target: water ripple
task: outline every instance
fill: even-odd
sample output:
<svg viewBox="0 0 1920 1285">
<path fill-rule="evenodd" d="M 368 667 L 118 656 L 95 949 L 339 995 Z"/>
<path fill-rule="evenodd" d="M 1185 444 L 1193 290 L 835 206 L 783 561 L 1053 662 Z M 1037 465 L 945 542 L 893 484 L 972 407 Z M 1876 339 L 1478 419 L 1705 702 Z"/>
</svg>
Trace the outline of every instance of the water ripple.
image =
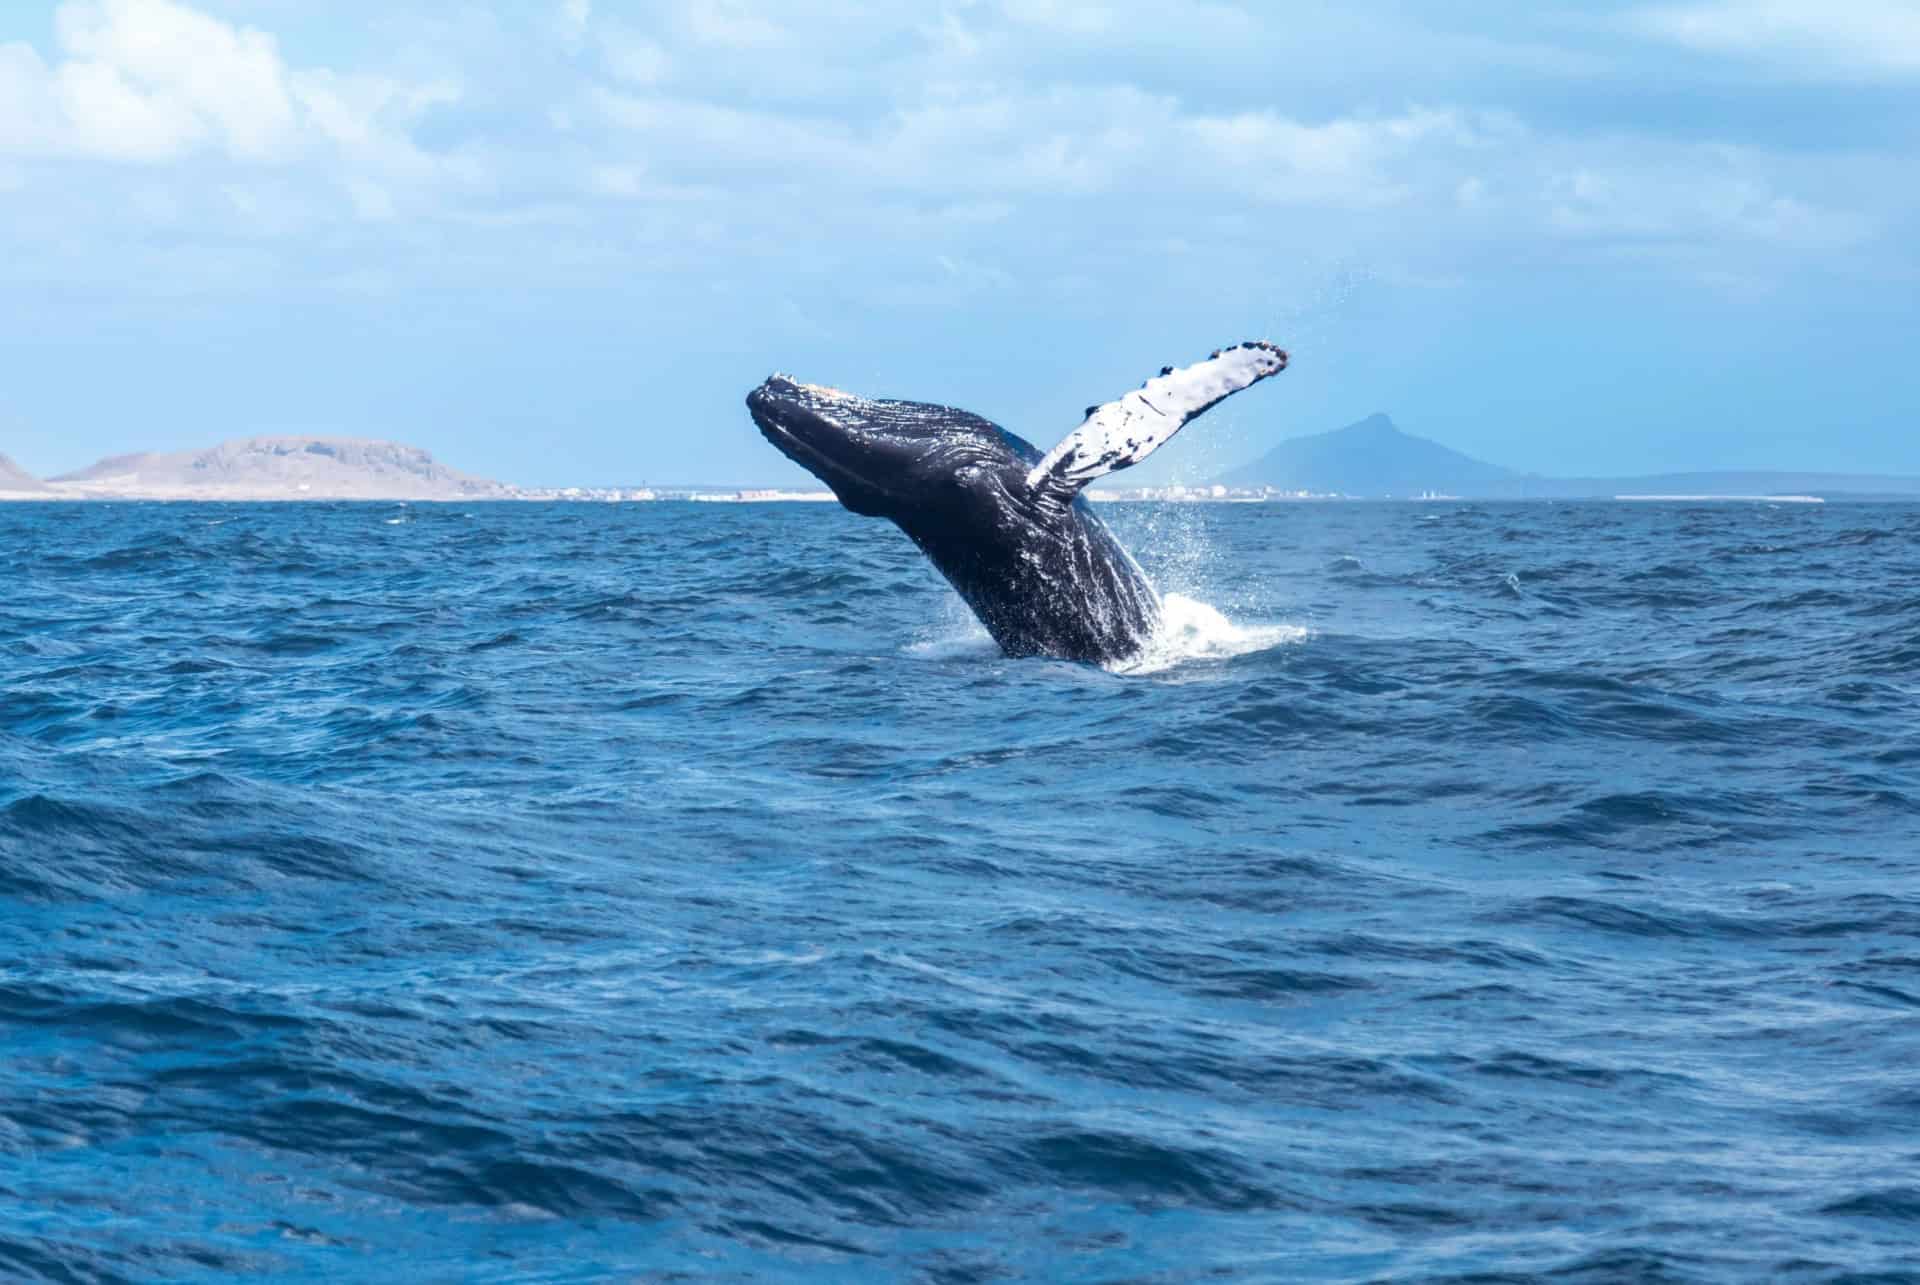
<svg viewBox="0 0 1920 1285">
<path fill-rule="evenodd" d="M 1902 506 L 1332 505 L 1112 507 L 1110 519 L 1172 599 L 1179 626 L 1127 672 L 1001 658 L 907 541 L 829 506 L 51 505 L 0 505 L 0 1030 L 0 1276 L 85 1281 L 364 1277 L 372 1253 L 428 1279 L 1417 1280 L 1895 1280 L 1918 1274 L 1914 1064 L 1920 1006 L 1920 518 Z"/>
</svg>

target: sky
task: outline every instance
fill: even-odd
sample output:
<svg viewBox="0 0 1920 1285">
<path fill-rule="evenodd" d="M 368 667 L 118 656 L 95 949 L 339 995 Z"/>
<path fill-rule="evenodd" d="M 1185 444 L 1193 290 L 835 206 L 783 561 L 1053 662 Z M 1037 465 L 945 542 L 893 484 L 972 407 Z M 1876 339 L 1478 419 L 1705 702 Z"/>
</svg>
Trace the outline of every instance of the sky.
<svg viewBox="0 0 1920 1285">
<path fill-rule="evenodd" d="M 1589 476 L 1709 467 L 1920 472 L 1920 8 L 1910 0 L 1268 1 L 950 0 L 886 7 L 841 0 L 503 0 L 454 6 L 422 0 L 8 0 L 0 22 L 0 451 L 45 476 L 125 451 L 195 447 L 266 432 L 392 438 L 426 447 L 455 468 L 522 484 L 790 484 L 802 476 L 754 432 L 741 399 L 767 373 L 970 408 L 1047 448 L 1096 403 L 1225 343 L 1269 337 L 1293 351 L 1290 371 L 1208 414 L 1128 479 L 1199 482 L 1276 444 L 1386 410 L 1405 429 L 1526 472 Z"/>
</svg>

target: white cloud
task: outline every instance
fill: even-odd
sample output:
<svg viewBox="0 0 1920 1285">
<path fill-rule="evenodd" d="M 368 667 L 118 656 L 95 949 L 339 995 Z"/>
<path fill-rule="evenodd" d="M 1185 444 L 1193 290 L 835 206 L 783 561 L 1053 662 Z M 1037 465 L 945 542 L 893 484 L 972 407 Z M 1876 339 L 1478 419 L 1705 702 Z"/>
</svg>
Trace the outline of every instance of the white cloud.
<svg viewBox="0 0 1920 1285">
<path fill-rule="evenodd" d="M 863 116 L 757 111 L 684 97 L 599 92 L 593 113 L 616 128 L 607 149 L 646 160 L 647 183 L 633 170 L 594 170 L 588 190 L 658 207 L 666 193 L 707 214 L 712 235 L 761 253 L 804 244 L 803 259 L 857 242 L 866 250 L 932 244 L 945 276 L 985 285 L 985 275 L 958 270 L 985 261 L 1005 268 L 1053 238 L 1065 266 L 1110 262 L 1121 246 L 1196 239 L 1213 253 L 1264 252 L 1276 235 L 1335 254 L 1391 255 L 1410 280 L 1457 280 L 1463 263 L 1526 253 L 1572 261 L 1628 259 L 1695 279 L 1776 271 L 1793 261 L 1848 253 L 1872 241 L 1886 224 L 1857 208 L 1871 162 L 1852 165 L 1845 191 L 1833 185 L 1840 171 L 1754 150 L 1627 136 L 1594 137 L 1539 131 L 1506 114 L 1442 106 L 1305 121 L 1273 109 L 1221 114 L 1193 111 L 1176 98 L 1125 87 L 1061 86 L 1045 90 L 936 82 L 903 94 L 888 113 Z M 992 209 L 994 219 L 971 222 L 946 210 Z M 1010 273 L 1004 284 L 1032 284 L 1028 273 Z"/>
<path fill-rule="evenodd" d="M 0 44 L 0 150 L 23 150 L 47 135 L 53 127 L 53 103 L 48 69 L 36 50 L 23 43 Z"/>
<path fill-rule="evenodd" d="M 275 38 L 258 30 L 233 26 L 173 0 L 66 0 L 54 13 L 60 59 L 50 64 L 29 44 L 0 45 L 0 149 L 41 155 L 157 164 L 209 149 L 246 164 L 286 163 L 316 145 L 398 157 L 410 151 L 395 127 L 431 105 L 458 96 L 450 85 L 407 87 L 388 81 L 292 67 L 282 58 Z"/>
<path fill-rule="evenodd" d="M 54 136 L 76 150 L 90 154 L 130 160 L 161 160 L 183 152 L 207 136 L 207 123 L 188 104 L 160 93 L 149 92 L 129 81 L 117 68 L 101 62 L 71 62 L 61 67 L 51 83 L 61 134 Z"/>
<path fill-rule="evenodd" d="M 1002 8 L 1009 19 L 1019 24 L 1047 29 L 1080 37 L 1101 35 L 1112 29 L 1118 19 L 1110 5 L 1082 0 L 1003 0 Z"/>
<path fill-rule="evenodd" d="M 937 22 L 923 24 L 919 29 L 919 34 L 937 55 L 958 59 L 968 59 L 980 54 L 982 47 L 981 39 L 951 10 L 943 10 Z"/>
<path fill-rule="evenodd" d="M 1342 119 L 1311 125 L 1266 112 L 1196 119 L 1189 124 L 1190 131 L 1237 186 L 1273 202 L 1370 206 L 1392 204 L 1410 198 L 1416 174 L 1430 167 L 1428 154 L 1479 146 L 1483 135 L 1458 111 L 1416 109 L 1395 117 Z"/>
<path fill-rule="evenodd" d="M 1350 208 L 1380 207 L 1411 199 L 1427 187 L 1444 196 L 1457 190 L 1461 178 L 1450 161 L 1513 135 L 1517 127 L 1502 118 L 1428 109 L 1310 123 L 1269 111 L 1220 116 L 1189 113 L 1177 99 L 1124 87 L 1060 87 L 1039 92 L 973 84 L 929 86 L 915 100 L 857 128 L 845 120 L 725 108 L 685 98 L 600 92 L 596 101 L 605 119 L 641 137 L 650 160 L 701 174 L 725 171 L 762 183 L 807 183 L 828 190 L 947 196 L 960 201 L 1007 194 L 1060 198 L 1121 193 L 1149 203 L 1251 198 L 1264 204 Z"/>
<path fill-rule="evenodd" d="M 204 137 L 207 125 L 188 105 L 143 91 L 110 64 L 76 60 L 51 68 L 31 46 L 15 43 L 0 46 L 0 149 L 21 153 L 67 152 L 129 160 L 163 160 L 181 153 Z"/>
<path fill-rule="evenodd" d="M 995 266 L 966 259 L 957 259 L 945 254 L 935 256 L 934 261 L 950 284 L 965 292 L 1007 289 L 1015 284 L 1013 276 Z"/>
<path fill-rule="evenodd" d="M 596 194 L 626 199 L 637 198 L 645 193 L 644 168 L 638 165 L 603 164 L 594 166 L 590 173 L 588 189 Z"/>
<path fill-rule="evenodd" d="M 85 146 L 111 152 L 121 131 L 154 121 L 153 134 L 176 147 L 202 135 L 216 139 L 235 157 L 265 159 L 284 148 L 294 131 L 294 108 L 285 69 L 272 36 L 253 29 L 238 29 L 170 0 L 70 0 L 55 11 L 57 40 L 69 58 L 58 71 L 67 118 Z"/>
<path fill-rule="evenodd" d="M 631 85 L 652 86 L 664 79 L 670 67 L 669 57 L 660 45 L 630 28 L 619 26 L 610 26 L 602 32 L 600 38 L 602 53 L 607 69 L 614 77 Z"/>
<path fill-rule="evenodd" d="M 1910 0 L 1705 0 L 1695 3 L 1644 8 L 1629 15 L 1633 27 L 1644 34 L 1703 51 L 1777 61 L 1796 70 L 1850 73 L 1864 77 L 1920 73 L 1920 5 Z"/>
<path fill-rule="evenodd" d="M 1664 254 L 1678 248 L 1735 241 L 1787 250 L 1822 252 L 1848 248 L 1865 240 L 1873 230 L 1869 220 L 1782 193 L 1737 155 L 1713 154 L 1711 148 L 1662 157 L 1660 163 L 1627 167 L 1581 168 L 1547 175 L 1542 194 L 1550 228 L 1559 236 L 1621 248 L 1655 249 Z"/>
<path fill-rule="evenodd" d="M 860 150 L 846 129 L 830 122 L 778 116 L 678 97 L 634 95 L 612 90 L 597 90 L 592 98 L 606 120 L 658 147 L 681 170 L 698 174 L 750 174 L 762 179 L 788 179 L 805 174 L 842 176 L 865 169 Z"/>
<path fill-rule="evenodd" d="M 443 81 L 407 84 L 381 77 L 347 75 L 323 69 L 294 72 L 289 80 L 299 105 L 305 141 L 317 145 L 331 145 L 357 168 L 378 168 L 393 177 L 423 177 L 460 170 L 464 163 L 431 157 L 415 146 L 407 132 L 407 126 L 433 107 L 454 103 L 462 97 L 460 87 Z"/>
<path fill-rule="evenodd" d="M 682 8 L 682 19 L 691 35 L 702 44 L 727 47 L 775 46 L 784 42 L 787 34 L 782 27 L 747 5 L 733 0 L 692 0 Z"/>
<path fill-rule="evenodd" d="M 1400 96 L 1398 77 L 1367 81 L 1388 99 L 1209 83 L 1201 71 L 1265 36 L 1245 10 L 1204 0 L 1167 0 L 1179 16 L 1164 54 L 1181 76 L 1130 59 L 1148 10 L 1116 0 L 954 0 L 882 19 L 848 0 L 794 0 L 773 10 L 669 0 L 643 8 L 544 0 L 531 27 L 546 48 L 527 49 L 525 28 L 470 13 L 453 29 L 415 9 L 376 56 L 410 70 L 404 79 L 357 66 L 320 67 L 283 39 L 170 0 L 63 0 L 51 47 L 0 43 L 0 161 L 35 198 L 46 237 L 79 246 L 74 211 L 95 229 L 156 217 L 157 204 L 132 196 L 143 174 L 225 195 L 180 206 L 179 227 L 298 254 L 317 223 L 341 227 L 340 244 L 389 248 L 450 275 L 476 263 L 530 273 L 673 245 L 677 263 L 723 274 L 742 251 L 778 263 L 878 262 L 985 283 L 989 264 L 1013 287 L 1099 274 L 1147 247 L 1189 246 L 1193 257 L 1261 256 L 1283 241 L 1326 255 L 1391 257 L 1427 280 L 1457 276 L 1461 257 L 1661 252 L 1763 265 L 1847 250 L 1899 226 L 1917 185 L 1886 178 L 1885 157 L 1846 161 L 1549 125 L 1466 105 L 1458 92 Z M 1759 11 L 1825 23 L 1831 45 L 1839 18 L 1781 0 L 1678 0 L 1633 19 L 1664 40 L 1728 41 L 1734 28 L 1701 23 Z M 1870 1 L 1850 14 L 1899 14 Z"/>
<path fill-rule="evenodd" d="M 348 181 L 347 188 L 358 217 L 368 222 L 380 222 L 393 219 L 396 210 L 391 194 L 380 185 L 364 179 L 355 178 Z"/>
</svg>

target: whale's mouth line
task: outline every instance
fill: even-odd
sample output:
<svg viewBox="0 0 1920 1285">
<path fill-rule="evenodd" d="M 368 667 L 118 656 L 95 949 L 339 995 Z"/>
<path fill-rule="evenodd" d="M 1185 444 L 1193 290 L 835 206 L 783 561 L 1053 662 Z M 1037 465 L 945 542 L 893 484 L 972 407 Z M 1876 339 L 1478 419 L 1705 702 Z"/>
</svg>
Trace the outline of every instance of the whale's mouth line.
<svg viewBox="0 0 1920 1285">
<path fill-rule="evenodd" d="M 797 463 L 820 477 L 820 469 L 815 467 L 815 463 L 828 468 L 835 467 L 834 463 L 824 452 L 807 442 L 771 414 L 767 414 L 763 417 L 759 415 L 754 416 L 764 437 Z"/>
<path fill-rule="evenodd" d="M 753 419 L 765 438 L 791 460 L 830 488 L 844 505 L 857 512 L 869 512 L 849 499 L 851 495 L 868 491 L 884 493 L 884 488 L 877 487 L 853 469 L 842 463 L 826 450 L 813 444 L 780 420 L 777 401 L 772 408 L 754 408 Z M 833 424 L 831 420 L 815 416 L 824 423 Z"/>
</svg>

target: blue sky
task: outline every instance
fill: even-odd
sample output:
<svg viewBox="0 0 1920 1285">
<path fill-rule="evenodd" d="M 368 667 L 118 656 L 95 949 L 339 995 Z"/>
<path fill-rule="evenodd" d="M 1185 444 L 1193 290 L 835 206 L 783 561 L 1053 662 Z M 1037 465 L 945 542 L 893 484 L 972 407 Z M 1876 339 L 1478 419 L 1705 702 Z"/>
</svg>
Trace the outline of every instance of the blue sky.
<svg viewBox="0 0 1920 1285">
<path fill-rule="evenodd" d="M 771 369 L 868 393 L 952 402 L 991 416 L 1046 447 L 1076 424 L 1080 409 L 1225 342 L 1270 336 L 1294 350 L 1293 370 L 1213 413 L 1130 478 L 1198 480 L 1291 437 L 1387 410 L 1406 428 L 1514 468 L 1571 475 L 1735 466 L 1920 471 L 1920 9 L 1908 0 L 1649 0 L 1645 3 L 1494 3 L 956 0 L 879 10 L 850 0 L 654 3 L 560 0 L 454 6 L 401 0 L 22 0 L 0 8 L 0 447 L 43 475 L 111 454 L 271 432 L 350 434 L 413 441 L 466 470 L 525 483 L 793 481 L 797 473 L 753 432 L 740 400 Z"/>
</svg>

